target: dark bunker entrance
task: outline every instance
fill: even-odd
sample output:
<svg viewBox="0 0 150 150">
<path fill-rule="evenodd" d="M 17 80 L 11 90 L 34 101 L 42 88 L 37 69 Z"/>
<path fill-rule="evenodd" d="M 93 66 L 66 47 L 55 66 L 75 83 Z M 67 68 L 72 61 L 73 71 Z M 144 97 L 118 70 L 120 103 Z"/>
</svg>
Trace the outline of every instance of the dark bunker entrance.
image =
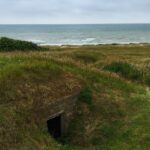
<svg viewBox="0 0 150 150">
<path fill-rule="evenodd" d="M 58 116 L 57 116 L 48 120 L 47 121 L 48 132 L 49 132 L 51 136 L 57 140 L 61 137 L 62 131 L 61 132 L 62 121 L 61 123 L 62 118 L 61 120 L 62 116 L 60 115 Z"/>
</svg>

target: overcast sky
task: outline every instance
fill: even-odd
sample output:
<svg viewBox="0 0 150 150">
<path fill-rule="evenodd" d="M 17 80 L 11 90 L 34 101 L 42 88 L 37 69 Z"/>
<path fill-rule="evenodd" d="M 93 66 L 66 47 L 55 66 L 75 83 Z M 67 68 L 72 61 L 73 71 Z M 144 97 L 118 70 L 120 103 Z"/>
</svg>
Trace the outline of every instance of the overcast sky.
<svg viewBox="0 0 150 150">
<path fill-rule="evenodd" d="M 81 23 L 85 24 L 92 23 L 150 23 L 150 0 L 0 0 L 0 24 L 58 24 L 56 23 L 63 24 L 68 24 Z"/>
</svg>

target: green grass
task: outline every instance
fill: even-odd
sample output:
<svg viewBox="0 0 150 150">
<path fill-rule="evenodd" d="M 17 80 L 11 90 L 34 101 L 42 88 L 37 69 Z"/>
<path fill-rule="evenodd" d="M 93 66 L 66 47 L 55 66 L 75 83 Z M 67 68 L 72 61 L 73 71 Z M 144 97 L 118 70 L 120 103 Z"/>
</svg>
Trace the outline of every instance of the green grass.
<svg viewBox="0 0 150 150">
<path fill-rule="evenodd" d="M 0 54 L 0 136 L 0 146 L 4 149 L 29 149 L 58 150 L 112 150 L 128 150 L 132 149 L 139 150 L 148 150 L 150 146 L 150 129 L 149 131 L 150 121 L 149 116 L 150 110 L 150 106 L 149 102 L 150 96 L 147 85 L 149 78 L 149 67 L 143 66 L 138 67 L 137 63 L 141 64 L 140 57 L 143 62 L 143 58 L 148 59 L 149 51 L 147 51 L 147 46 L 140 51 L 133 47 L 133 51 L 130 47 L 125 47 L 125 50 L 119 50 L 123 47 L 109 45 L 110 46 L 84 46 L 72 50 L 68 47 L 62 48 L 57 47 L 57 51 L 34 52 L 26 53 L 17 52 Z M 66 92 L 68 91 L 68 87 L 72 87 L 72 83 L 76 78 L 83 82 L 82 86 L 86 85 L 82 90 L 79 96 L 79 100 L 76 107 L 76 113 L 71 123 L 67 133 L 63 137 L 62 141 L 65 145 L 58 143 L 48 135 L 46 127 L 36 124 L 36 116 L 41 119 L 43 111 L 38 111 L 41 104 L 41 99 L 47 95 L 47 89 L 51 89 L 54 97 L 58 95 L 62 90 L 67 89 Z M 79 64 L 75 62 L 86 58 L 80 58 L 72 60 L 73 55 L 82 49 L 84 49 L 86 55 L 89 53 L 94 55 L 104 53 L 107 57 L 102 57 L 98 56 L 94 61 L 87 59 Z M 117 77 L 109 73 L 101 66 L 102 69 L 98 69 L 94 66 L 96 65 L 83 67 L 85 62 L 93 64 L 100 61 L 108 67 L 106 70 L 112 71 L 119 74 L 121 76 Z M 118 60 L 119 63 L 115 64 L 107 63 L 112 59 L 116 60 L 115 56 L 122 61 L 122 57 L 127 59 L 129 63 L 123 63 Z M 68 84 L 68 79 L 62 78 L 66 75 L 70 75 L 74 76 Z M 71 59 L 66 60 L 62 58 L 67 56 Z M 134 53 L 140 53 L 135 57 Z M 122 80 L 123 76 L 127 80 Z M 93 109 L 89 109 L 92 104 Z M 72 55 L 66 55 L 68 52 Z M 142 73 L 142 80 L 141 77 L 141 71 Z M 33 93 L 37 90 L 36 94 Z"/>
<path fill-rule="evenodd" d="M 149 87 L 150 85 L 150 68 L 149 64 L 141 70 L 139 70 L 134 66 L 126 62 L 111 62 L 113 63 L 104 66 L 103 68 L 104 70 L 108 70 L 108 71 L 116 73 L 127 79 L 134 80 L 132 81 L 137 81 L 148 85 Z"/>
<path fill-rule="evenodd" d="M 104 67 L 103 69 L 106 70 L 117 73 L 124 77 L 128 79 L 135 80 L 140 80 L 141 78 L 141 74 L 139 70 L 137 68 L 130 64 L 126 62 L 114 62 L 105 66 Z"/>
</svg>

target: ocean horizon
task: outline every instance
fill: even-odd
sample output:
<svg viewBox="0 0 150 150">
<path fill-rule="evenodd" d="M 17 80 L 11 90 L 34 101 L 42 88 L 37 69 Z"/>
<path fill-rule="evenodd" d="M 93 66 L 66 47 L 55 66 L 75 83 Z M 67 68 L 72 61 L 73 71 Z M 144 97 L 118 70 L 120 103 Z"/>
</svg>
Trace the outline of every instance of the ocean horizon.
<svg viewBox="0 0 150 150">
<path fill-rule="evenodd" d="M 39 25 L 31 24 L 21 24 L 15 25 L 16 24 L 12 25 L 0 25 L 0 37 L 7 37 L 21 40 L 30 41 L 40 45 L 88 45 L 107 44 L 111 44 L 115 43 L 119 44 L 140 43 L 150 43 L 150 24 L 44 24 L 37 24 Z"/>
</svg>

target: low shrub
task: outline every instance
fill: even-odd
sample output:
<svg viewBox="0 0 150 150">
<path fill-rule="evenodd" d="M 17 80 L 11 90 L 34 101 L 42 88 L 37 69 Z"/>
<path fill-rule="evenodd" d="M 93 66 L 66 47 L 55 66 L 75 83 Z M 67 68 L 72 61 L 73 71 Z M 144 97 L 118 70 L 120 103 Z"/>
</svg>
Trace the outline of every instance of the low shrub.
<svg viewBox="0 0 150 150">
<path fill-rule="evenodd" d="M 39 48 L 37 45 L 31 42 L 24 41 L 11 39 L 9 38 L 4 37 L 0 38 L 0 51 L 13 51 L 18 50 L 22 51 L 33 50 L 38 50 Z"/>
<path fill-rule="evenodd" d="M 122 76 L 128 79 L 135 80 L 141 80 L 142 78 L 142 74 L 137 68 L 130 64 L 126 62 L 112 62 L 112 63 L 105 66 L 104 67 L 103 69 L 109 71 L 116 73 L 117 73 Z"/>
</svg>

